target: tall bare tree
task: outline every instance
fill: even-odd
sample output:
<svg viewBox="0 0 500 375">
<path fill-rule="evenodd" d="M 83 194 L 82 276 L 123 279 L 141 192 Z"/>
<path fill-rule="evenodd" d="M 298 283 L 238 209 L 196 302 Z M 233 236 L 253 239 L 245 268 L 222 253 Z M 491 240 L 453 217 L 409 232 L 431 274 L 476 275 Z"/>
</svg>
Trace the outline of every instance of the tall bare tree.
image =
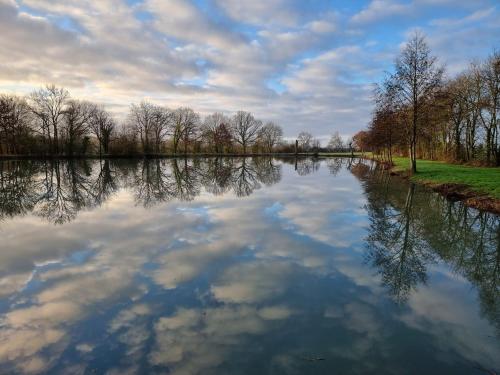
<svg viewBox="0 0 500 375">
<path fill-rule="evenodd" d="M 216 112 L 212 114 L 205 117 L 202 127 L 201 131 L 203 138 L 207 140 L 208 145 L 212 148 L 215 153 L 223 153 L 225 147 L 227 148 L 230 144 L 232 140 L 232 136 L 230 128 L 230 120 L 224 114 Z"/>
<path fill-rule="evenodd" d="M 89 120 L 89 128 L 91 133 L 97 138 L 99 146 L 99 155 L 105 154 L 109 154 L 109 148 L 112 136 L 115 130 L 116 126 L 115 122 L 111 115 L 104 108 L 99 106 L 95 106 L 92 112 L 91 116 Z"/>
<path fill-rule="evenodd" d="M 309 151 L 311 147 L 311 143 L 313 139 L 313 137 L 311 133 L 307 132 L 300 132 L 297 139 L 299 145 L 302 150 L 303 151 L 307 152 Z"/>
<path fill-rule="evenodd" d="M 191 138 L 195 134 L 196 128 L 199 123 L 200 119 L 199 115 L 190 108 L 184 107 L 176 109 L 173 113 L 173 120 L 171 123 L 171 132 L 173 145 L 174 149 L 174 153 L 177 154 L 179 146 L 182 141 L 184 142 L 185 152 L 186 154 L 188 144 Z"/>
<path fill-rule="evenodd" d="M 243 153 L 246 154 L 247 152 L 247 147 L 255 142 L 258 136 L 260 128 L 262 127 L 262 122 L 254 118 L 254 117 L 251 113 L 243 111 L 239 111 L 233 116 L 231 124 L 233 132 L 234 140 L 243 147 Z"/>
<path fill-rule="evenodd" d="M 17 154 L 28 151 L 26 148 L 22 149 L 22 144 L 26 142 L 31 134 L 32 130 L 30 126 L 31 125 L 29 108 L 25 100 L 16 96 L 6 95 L 0 95 L 0 154 Z"/>
<path fill-rule="evenodd" d="M 75 153 L 76 142 L 84 142 L 85 137 L 88 133 L 89 129 L 90 120 L 93 114 L 95 107 L 92 103 L 84 101 L 73 100 L 69 100 L 64 115 L 64 119 L 63 128 L 67 154 L 71 156 Z M 85 152 L 85 147 L 79 151 Z"/>
<path fill-rule="evenodd" d="M 54 85 L 47 85 L 46 87 L 33 92 L 29 97 L 30 106 L 34 114 L 40 119 L 44 133 L 47 132 L 46 136 L 48 137 L 50 146 L 52 153 L 57 154 L 59 153 L 59 130 L 69 97 L 69 92 L 63 88 L 59 88 Z"/>
<path fill-rule="evenodd" d="M 500 146 L 499 142 L 500 122 L 500 51 L 494 51 L 493 53 L 483 65 L 482 70 L 482 78 L 484 83 L 485 93 L 485 111 L 481 111 L 481 118 L 486 134 L 486 138 L 485 142 L 486 146 L 486 154 L 487 162 L 489 165 L 492 154 L 495 158 L 495 162 L 497 166 L 500 166 Z"/>
<path fill-rule="evenodd" d="M 333 135 L 331 137 L 328 144 L 328 148 L 332 151 L 336 151 L 338 152 L 343 150 L 344 148 L 344 142 L 338 131 L 335 131 Z"/>
<path fill-rule="evenodd" d="M 141 144 L 143 152 L 147 154 L 152 151 L 151 144 L 151 138 L 153 126 L 155 107 L 154 105 L 148 102 L 142 101 L 139 105 L 133 104 L 130 109 L 129 120 L 131 124 L 134 128 L 139 137 Z"/>
<path fill-rule="evenodd" d="M 436 57 L 432 56 L 429 48 L 423 36 L 419 32 L 415 32 L 406 45 L 396 61 L 395 68 L 395 72 L 390 78 L 391 87 L 400 107 L 408 107 L 411 112 L 411 127 L 409 130 L 409 138 L 411 170 L 414 174 L 417 170 L 416 165 L 416 158 L 417 140 L 419 123 L 427 101 L 439 88 L 442 82 L 444 67 L 438 66 Z"/>
<path fill-rule="evenodd" d="M 151 129 L 154 145 L 154 149 L 155 153 L 161 153 L 161 143 L 165 140 L 171 129 L 172 124 L 174 116 L 173 111 L 165 107 L 155 106 L 153 112 L 153 121 Z"/>
<path fill-rule="evenodd" d="M 259 138 L 261 142 L 262 142 L 268 153 L 272 152 L 274 147 L 282 140 L 283 134 L 283 130 L 280 126 L 273 122 L 267 122 L 261 129 L 259 133 Z"/>
</svg>

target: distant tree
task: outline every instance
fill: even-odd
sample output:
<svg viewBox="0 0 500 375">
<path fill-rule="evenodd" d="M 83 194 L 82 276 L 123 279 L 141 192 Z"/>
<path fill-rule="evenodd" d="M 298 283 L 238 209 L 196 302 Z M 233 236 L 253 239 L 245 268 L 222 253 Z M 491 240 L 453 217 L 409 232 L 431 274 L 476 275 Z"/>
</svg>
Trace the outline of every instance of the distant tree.
<svg viewBox="0 0 500 375">
<path fill-rule="evenodd" d="M 247 152 L 247 147 L 255 142 L 259 134 L 260 128 L 262 127 L 262 123 L 260 120 L 256 120 L 251 113 L 242 111 L 238 111 L 233 117 L 231 123 L 233 136 L 235 141 L 243 147 L 243 153 L 246 154 Z"/>
<path fill-rule="evenodd" d="M 344 148 L 344 143 L 338 131 L 335 131 L 333 135 L 331 137 L 328 144 L 328 148 L 332 151 L 335 152 L 339 152 L 343 150 Z"/>
<path fill-rule="evenodd" d="M 101 153 L 108 154 L 109 152 L 109 148 L 112 136 L 115 130 L 116 126 L 114 119 L 112 117 L 103 107 L 95 106 L 93 111 L 89 120 L 89 128 L 91 133 L 97 138 L 99 145 L 99 153 L 101 156 Z"/>
<path fill-rule="evenodd" d="M 314 152 L 318 152 L 320 150 L 321 146 L 321 141 L 317 138 L 313 138 L 311 143 L 311 147 Z"/>
<path fill-rule="evenodd" d="M 153 128 L 154 114 L 156 109 L 154 105 L 150 103 L 143 101 L 138 105 L 132 104 L 130 109 L 129 120 L 138 135 L 140 140 L 143 152 L 148 153 L 152 151 L 151 142 L 151 137 Z"/>
<path fill-rule="evenodd" d="M 298 141 L 299 147 L 303 150 L 301 151 L 307 152 L 309 151 L 311 147 L 311 143 L 313 138 L 312 134 L 311 134 L 307 132 L 300 132 L 297 139 Z"/>
<path fill-rule="evenodd" d="M 266 149 L 267 152 L 271 153 L 274 147 L 281 142 L 283 134 L 283 129 L 278 125 L 273 122 L 267 122 L 260 130 L 259 134 L 259 138 Z"/>
<path fill-rule="evenodd" d="M 485 141 L 486 147 L 486 157 L 488 165 L 492 156 L 494 156 L 496 165 L 500 167 L 500 145 L 499 141 L 500 125 L 500 51 L 494 51 L 492 54 L 482 66 L 481 77 L 484 83 L 485 95 L 484 105 L 486 111 L 481 111 L 481 121 L 486 133 L 486 137 Z"/>
<path fill-rule="evenodd" d="M 161 152 L 161 144 L 165 141 L 166 137 L 170 134 L 172 127 L 174 116 L 173 111 L 165 107 L 158 106 L 154 106 L 153 110 L 151 131 L 152 135 L 154 150 L 157 154 Z"/>
<path fill-rule="evenodd" d="M 121 155 L 134 155 L 138 153 L 138 148 L 137 133 L 133 125 L 127 122 L 121 126 L 116 128 L 114 137 L 113 142 L 110 146 L 111 148 L 111 153 Z"/>
<path fill-rule="evenodd" d="M 28 151 L 23 146 L 24 143 L 28 142 L 32 134 L 30 113 L 29 108 L 25 100 L 16 96 L 6 95 L 0 95 L 0 154 L 18 154 L 24 151 Z"/>
<path fill-rule="evenodd" d="M 59 153 L 59 131 L 69 98 L 69 94 L 67 90 L 63 88 L 59 88 L 54 85 L 47 85 L 46 87 L 33 92 L 29 97 L 29 104 L 33 113 L 40 119 L 40 123 L 42 127 L 43 138 L 47 137 L 49 141 L 49 146 L 52 153 L 57 154 Z"/>
<path fill-rule="evenodd" d="M 228 118 L 221 113 L 214 113 L 207 116 L 204 121 L 201 129 L 202 135 L 205 140 L 215 153 L 223 153 L 225 148 L 229 148 L 232 141 L 232 137 L 229 118 Z"/>
<path fill-rule="evenodd" d="M 89 125 L 96 106 L 89 102 L 74 100 L 69 100 L 64 113 L 64 119 L 63 128 L 67 154 L 71 156 L 74 154 L 76 145 L 78 142 L 83 147 L 84 140 L 89 131 Z M 79 151 L 85 152 L 84 148 Z"/>
<path fill-rule="evenodd" d="M 185 152 L 187 151 L 187 147 L 188 143 L 192 137 L 195 133 L 197 127 L 200 121 L 200 116 L 190 108 L 184 107 L 176 109 L 173 113 L 171 125 L 171 132 L 173 145 L 174 149 L 174 153 L 177 154 L 179 145 L 182 140 L 184 142 Z"/>
<path fill-rule="evenodd" d="M 367 150 L 369 149 L 369 139 L 368 141 L 369 134 L 368 132 L 363 130 L 356 133 L 353 137 L 353 144 L 354 148 L 362 152 L 363 153 Z"/>
</svg>

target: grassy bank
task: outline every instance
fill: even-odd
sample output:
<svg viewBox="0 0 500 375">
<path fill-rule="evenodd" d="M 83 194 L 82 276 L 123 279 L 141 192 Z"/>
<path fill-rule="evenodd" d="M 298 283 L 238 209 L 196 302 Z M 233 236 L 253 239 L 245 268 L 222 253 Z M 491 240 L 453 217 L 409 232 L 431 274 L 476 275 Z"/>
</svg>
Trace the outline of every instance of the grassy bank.
<svg viewBox="0 0 500 375">
<path fill-rule="evenodd" d="M 352 152 L 319 152 L 317 155 L 321 157 L 361 157 L 369 155 L 366 153 L 356 152 L 350 153 Z"/>
<path fill-rule="evenodd" d="M 414 181 L 420 182 L 437 187 L 447 187 L 455 193 L 463 194 L 465 198 L 470 198 L 482 196 L 487 196 L 495 200 L 500 201 L 500 168 L 490 168 L 472 167 L 464 165 L 452 164 L 437 161 L 421 160 L 417 160 L 417 173 L 410 178 Z M 403 173 L 409 169 L 410 163 L 408 158 L 394 158 L 394 166 L 393 171 L 397 173 Z"/>
</svg>

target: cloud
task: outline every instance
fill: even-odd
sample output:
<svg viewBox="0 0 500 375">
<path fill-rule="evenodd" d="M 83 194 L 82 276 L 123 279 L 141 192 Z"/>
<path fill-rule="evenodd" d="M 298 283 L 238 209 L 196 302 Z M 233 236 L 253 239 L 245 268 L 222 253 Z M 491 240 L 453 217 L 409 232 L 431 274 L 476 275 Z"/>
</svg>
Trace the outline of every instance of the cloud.
<svg viewBox="0 0 500 375">
<path fill-rule="evenodd" d="M 367 7 L 363 9 L 358 13 L 354 15 L 351 19 L 352 22 L 358 24 L 363 24 L 370 23 L 384 19 L 384 18 L 393 17 L 404 15 L 410 15 L 413 8 L 412 4 L 402 3 L 392 0 L 372 0 Z"/>
<path fill-rule="evenodd" d="M 173 374 L 202 374 L 212 371 L 229 358 L 232 352 L 245 345 L 251 336 L 263 334 L 278 323 L 291 315 L 291 311 L 285 306 L 277 306 L 269 305 L 259 310 L 251 306 L 242 305 L 238 306 L 226 306 L 204 309 L 192 309 L 180 308 L 171 316 L 160 318 L 155 325 L 155 345 L 149 357 L 150 364 L 168 366 Z"/>
<path fill-rule="evenodd" d="M 453 73 L 473 57 L 484 57 L 495 42 L 494 34 L 498 32 L 497 11 L 492 1 L 482 0 L 477 2 L 438 0 L 416 0 L 409 2 L 390 0 L 374 0 L 362 9 L 352 4 L 341 7 L 332 3 L 276 0 L 254 1 L 216 0 L 209 7 L 194 1 L 171 1 L 147 0 L 136 2 L 113 0 L 94 1 L 2 0 L 0 4 L 0 32 L 8 37 L 0 39 L 0 90 L 22 94 L 48 82 L 66 86 L 74 96 L 107 104 L 120 121 L 124 119 L 130 103 L 145 99 L 171 107 L 190 106 L 204 115 L 218 110 L 229 114 L 241 109 L 252 111 L 259 119 L 276 121 L 284 127 L 286 136 L 293 137 L 304 129 L 324 139 L 335 130 L 350 136 L 367 124 L 371 113 L 370 84 L 381 79 L 384 71 L 388 70 L 408 29 L 418 26 L 430 34 L 437 51 L 453 62 Z M 470 49 L 471 41 L 487 33 L 488 47 Z M 435 10 L 448 17 L 434 19 Z M 433 28 L 445 28 L 446 32 L 433 32 Z M 397 22 L 385 22 L 391 17 L 397 17 Z M 385 21 L 383 30 L 377 29 L 381 21 Z"/>
<path fill-rule="evenodd" d="M 233 19 L 241 22 L 259 25 L 263 25 L 276 24 L 280 26 L 296 26 L 299 20 L 300 15 L 292 5 L 294 1 L 286 0 L 251 1 L 225 0 L 216 0 L 217 5 Z"/>
</svg>

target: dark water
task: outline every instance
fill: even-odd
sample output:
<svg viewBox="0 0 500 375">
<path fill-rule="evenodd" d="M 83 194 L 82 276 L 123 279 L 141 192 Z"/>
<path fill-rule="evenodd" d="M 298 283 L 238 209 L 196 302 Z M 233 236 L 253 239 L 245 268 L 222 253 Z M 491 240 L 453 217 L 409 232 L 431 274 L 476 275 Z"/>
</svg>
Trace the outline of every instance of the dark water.
<svg viewBox="0 0 500 375">
<path fill-rule="evenodd" d="M 256 159 L 149 160 L 143 161 L 4 162 L 0 168 L 0 373 L 101 374 L 165 373 L 188 374 L 485 374 L 500 370 L 500 217 L 469 209 L 433 193 L 386 175 L 367 163 L 345 159 L 313 160 Z"/>
</svg>

